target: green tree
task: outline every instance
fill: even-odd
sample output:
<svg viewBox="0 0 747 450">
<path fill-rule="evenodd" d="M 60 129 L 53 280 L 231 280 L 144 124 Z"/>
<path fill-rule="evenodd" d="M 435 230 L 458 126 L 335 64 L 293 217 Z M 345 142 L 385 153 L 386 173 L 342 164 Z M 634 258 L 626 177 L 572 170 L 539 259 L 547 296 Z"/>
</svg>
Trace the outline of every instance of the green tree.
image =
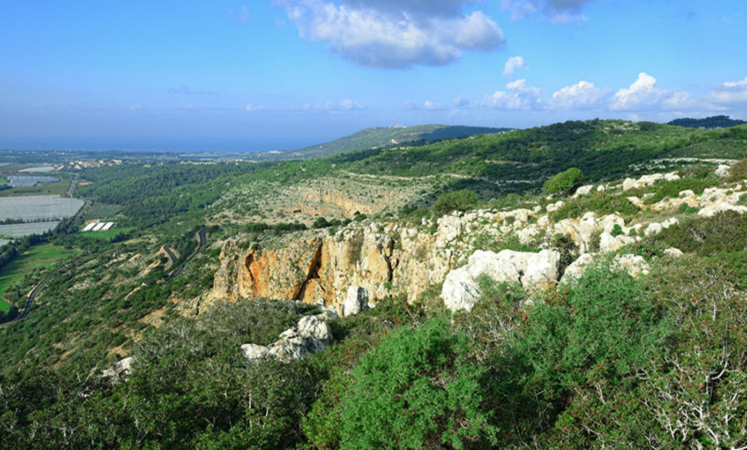
<svg viewBox="0 0 747 450">
<path fill-rule="evenodd" d="M 577 168 L 571 168 L 555 175 L 546 181 L 543 186 L 545 191 L 550 194 L 558 194 L 567 195 L 581 184 L 580 183 L 583 178 L 583 172 Z"/>
<path fill-rule="evenodd" d="M 439 217 L 454 211 L 465 211 L 474 206 L 478 200 L 474 192 L 467 190 L 460 190 L 460 191 L 445 193 L 439 196 L 433 206 L 433 211 L 435 216 Z"/>
</svg>

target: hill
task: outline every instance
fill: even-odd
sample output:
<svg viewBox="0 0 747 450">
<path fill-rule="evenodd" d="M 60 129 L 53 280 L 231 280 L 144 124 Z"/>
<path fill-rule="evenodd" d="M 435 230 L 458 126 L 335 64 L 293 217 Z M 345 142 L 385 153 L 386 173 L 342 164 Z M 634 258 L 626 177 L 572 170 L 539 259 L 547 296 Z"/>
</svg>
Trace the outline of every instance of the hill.
<svg viewBox="0 0 747 450">
<path fill-rule="evenodd" d="M 490 134 L 511 131 L 507 128 L 496 128 L 461 126 L 433 125 L 423 125 L 410 127 L 374 127 L 362 130 L 351 135 L 337 139 L 331 142 L 306 147 L 295 151 L 275 152 L 265 152 L 257 154 L 255 158 L 262 161 L 271 160 L 305 160 L 326 157 L 357 150 L 377 148 L 422 141 L 427 142 L 462 138 L 475 135 Z"/>
<path fill-rule="evenodd" d="M 13 281 L 2 298 L 22 311 L 23 319 L 0 327 L 0 397 L 8 424 L 0 434 L 0 448 L 454 448 L 596 448 L 699 448 L 706 424 L 716 448 L 747 446 L 743 422 L 730 421 L 746 412 L 747 234 L 747 163 L 718 167 L 747 157 L 747 125 L 712 131 L 616 120 L 592 120 L 458 139 L 367 149 L 306 161 L 206 163 L 134 161 L 81 169 L 75 195 L 91 203 L 79 223 L 68 222 L 30 250 L 52 249 L 65 255 L 35 268 L 13 263 Z M 573 166 L 583 170 L 583 185 L 575 194 L 549 197 L 541 185 L 550 177 Z M 109 218 L 118 224 L 110 236 L 79 232 L 86 222 Z M 508 278 L 477 277 L 479 264 L 498 264 L 502 250 L 513 259 L 490 273 Z M 673 414 L 683 418 L 680 435 L 673 437 L 666 427 Z M 364 312 L 340 318 L 333 310 L 350 312 L 350 300 Z"/>
<path fill-rule="evenodd" d="M 728 116 L 721 115 L 719 116 L 714 116 L 701 119 L 687 118 L 682 118 L 674 120 L 668 123 L 669 125 L 692 128 L 712 129 L 725 128 L 746 124 L 747 122 L 740 120 L 732 119 Z"/>
</svg>

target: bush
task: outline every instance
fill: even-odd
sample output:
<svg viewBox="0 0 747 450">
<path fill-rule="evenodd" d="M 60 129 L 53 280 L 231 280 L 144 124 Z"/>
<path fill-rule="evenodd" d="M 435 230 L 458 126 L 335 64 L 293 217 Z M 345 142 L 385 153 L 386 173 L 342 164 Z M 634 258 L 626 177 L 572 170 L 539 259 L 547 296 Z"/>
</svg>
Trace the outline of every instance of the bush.
<svg viewBox="0 0 747 450">
<path fill-rule="evenodd" d="M 747 179 L 747 159 L 744 159 L 731 166 L 727 180 L 729 182 L 740 182 Z"/>
<path fill-rule="evenodd" d="M 728 253 L 747 248 L 747 219 L 735 211 L 726 211 L 705 219 L 696 219 L 683 223 L 676 224 L 662 231 L 657 237 L 671 247 L 675 247 L 685 252 L 694 252 L 702 256 L 709 256 L 721 253 Z"/>
<path fill-rule="evenodd" d="M 679 192 L 686 190 L 692 190 L 696 195 L 701 195 L 705 189 L 714 185 L 713 181 L 705 179 L 683 178 L 676 180 L 668 181 L 658 187 L 653 196 L 645 201 L 646 204 L 652 204 L 660 201 L 667 197 L 672 198 L 679 198 Z"/>
<path fill-rule="evenodd" d="M 591 197 L 587 198 L 579 198 L 570 200 L 559 209 L 550 214 L 551 221 L 558 221 L 568 218 L 577 218 L 590 211 L 600 214 L 605 215 L 617 213 L 624 215 L 635 215 L 640 209 L 631 202 L 625 197 L 618 195 L 613 195 L 602 192 L 596 193 Z"/>
<path fill-rule="evenodd" d="M 478 200 L 476 195 L 472 191 L 466 190 L 459 191 L 441 194 L 437 199 L 432 208 L 435 216 L 440 217 L 454 211 L 466 211 L 476 205 Z"/>
<path fill-rule="evenodd" d="M 704 179 L 709 177 L 713 173 L 713 169 L 711 166 L 701 163 L 699 163 L 694 165 L 685 167 L 679 170 L 679 175 L 684 178 L 691 178 Z"/>
<path fill-rule="evenodd" d="M 544 190 L 550 194 L 559 194 L 566 195 L 570 194 L 573 190 L 579 186 L 584 174 L 580 169 L 574 168 L 570 168 L 570 169 L 555 175 L 546 181 L 543 186 Z"/>
<path fill-rule="evenodd" d="M 342 448 L 361 449 L 399 448 L 404 449 L 441 448 L 445 446 L 456 448 L 484 447 L 495 442 L 496 429 L 489 424 L 490 413 L 485 408 L 480 378 L 484 370 L 468 361 L 469 347 L 462 333 L 453 333 L 445 321 L 431 320 L 419 328 L 404 327 L 395 329 L 381 342 L 380 346 L 366 355 L 352 373 L 352 382 L 343 404 L 342 424 L 334 424 L 342 427 Z"/>
</svg>

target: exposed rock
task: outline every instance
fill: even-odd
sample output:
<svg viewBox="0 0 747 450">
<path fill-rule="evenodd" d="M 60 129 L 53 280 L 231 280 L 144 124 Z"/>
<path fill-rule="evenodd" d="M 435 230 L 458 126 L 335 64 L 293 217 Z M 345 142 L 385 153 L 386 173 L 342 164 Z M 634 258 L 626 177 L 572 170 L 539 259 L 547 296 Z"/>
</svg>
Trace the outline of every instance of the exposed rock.
<svg viewBox="0 0 747 450">
<path fill-rule="evenodd" d="M 548 204 L 546 208 L 547 212 L 550 213 L 556 211 L 561 208 L 564 204 L 564 202 L 562 201 L 557 201 L 556 203 L 552 204 Z"/>
<path fill-rule="evenodd" d="M 711 217 L 721 212 L 730 211 L 734 211 L 743 214 L 747 211 L 747 207 L 743 206 L 736 206 L 726 201 L 721 200 L 708 205 L 701 209 L 698 213 L 699 216 L 704 217 Z"/>
<path fill-rule="evenodd" d="M 593 188 L 593 185 L 585 185 L 587 186 L 582 186 L 577 189 L 573 196 L 573 198 L 577 198 L 580 196 L 586 195 L 590 194 Z"/>
<path fill-rule="evenodd" d="M 603 253 L 615 252 L 624 246 L 630 244 L 637 242 L 633 237 L 625 236 L 626 235 L 613 236 L 609 233 L 601 233 L 600 246 L 600 251 Z"/>
<path fill-rule="evenodd" d="M 641 275 L 649 275 L 650 267 L 642 256 L 626 254 L 628 255 L 624 255 L 615 257 L 613 264 L 619 268 L 619 269 L 627 271 L 630 275 L 636 278 Z"/>
<path fill-rule="evenodd" d="M 257 360 L 269 354 L 269 348 L 265 346 L 254 344 L 245 344 L 240 347 L 246 358 L 252 361 Z"/>
<path fill-rule="evenodd" d="M 669 258 L 676 259 L 681 257 L 685 254 L 682 251 L 676 248 L 669 248 L 664 251 L 664 256 Z"/>
<path fill-rule="evenodd" d="M 647 236 L 655 235 L 660 233 L 661 232 L 663 228 L 661 224 L 657 223 L 652 223 L 645 229 L 644 234 Z"/>
<path fill-rule="evenodd" d="M 675 173 L 668 173 L 666 174 L 657 174 L 645 175 L 640 178 L 636 180 L 628 178 L 623 182 L 623 192 L 628 190 L 653 186 L 657 180 L 673 181 L 681 178 Z"/>
<path fill-rule="evenodd" d="M 719 165 L 715 171 L 716 176 L 727 178 L 730 174 L 730 166 L 728 165 Z"/>
<path fill-rule="evenodd" d="M 128 357 L 121 360 L 114 364 L 111 368 L 107 369 L 102 372 L 102 376 L 106 378 L 110 378 L 113 383 L 116 383 L 125 379 L 132 373 L 132 364 L 134 361 L 134 357 Z"/>
<path fill-rule="evenodd" d="M 678 193 L 679 198 L 683 198 L 690 197 L 695 195 L 694 191 L 690 190 L 683 190 Z"/>
<path fill-rule="evenodd" d="M 577 258 L 572 264 L 567 267 L 562 278 L 561 279 L 560 284 L 567 284 L 581 277 L 592 264 L 594 263 L 595 259 L 594 255 L 587 253 Z"/>
<path fill-rule="evenodd" d="M 368 308 L 368 294 L 366 289 L 356 286 L 351 286 L 348 290 L 345 300 L 341 307 L 340 316 L 345 317 L 358 314 Z"/>
<path fill-rule="evenodd" d="M 534 292 L 549 289 L 557 283 L 560 254 L 555 251 L 544 250 L 539 253 L 526 253 L 504 250 L 497 254 L 489 251 L 482 251 L 478 250 L 470 257 L 466 266 L 452 271 L 448 274 L 444 283 L 441 295 L 447 308 L 453 311 L 464 310 L 471 311 L 481 294 L 476 280 L 483 274 L 488 276 L 496 282 L 520 282 L 525 289 Z"/>
<path fill-rule="evenodd" d="M 309 354 L 324 351 L 333 341 L 331 331 L 327 323 L 319 320 L 316 316 L 306 316 L 300 319 L 296 328 L 287 330 L 281 334 L 279 340 L 268 346 L 249 344 L 242 345 L 241 348 L 246 358 L 251 362 L 258 360 L 266 356 L 270 356 L 286 362 L 303 360 Z"/>
</svg>

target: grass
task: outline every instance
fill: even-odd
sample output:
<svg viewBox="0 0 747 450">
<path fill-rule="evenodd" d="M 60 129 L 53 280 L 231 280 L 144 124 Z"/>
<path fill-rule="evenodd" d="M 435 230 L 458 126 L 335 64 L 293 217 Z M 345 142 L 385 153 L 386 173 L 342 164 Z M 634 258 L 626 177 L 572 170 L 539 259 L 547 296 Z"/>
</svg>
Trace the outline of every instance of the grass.
<svg viewBox="0 0 747 450">
<path fill-rule="evenodd" d="M 137 228 L 135 227 L 129 227 L 125 228 L 113 228 L 109 230 L 104 231 L 84 232 L 79 232 L 73 233 L 76 237 L 108 241 L 112 238 L 118 234 L 123 233 L 127 234 L 131 232 Z"/>
<path fill-rule="evenodd" d="M 27 274 L 39 268 L 47 268 L 57 261 L 73 256 L 76 252 L 72 250 L 68 250 L 52 244 L 44 244 L 33 247 L 14 260 L 0 271 L 0 310 L 7 311 L 10 309 L 10 305 L 1 299 L 7 290 L 20 280 Z"/>
</svg>

